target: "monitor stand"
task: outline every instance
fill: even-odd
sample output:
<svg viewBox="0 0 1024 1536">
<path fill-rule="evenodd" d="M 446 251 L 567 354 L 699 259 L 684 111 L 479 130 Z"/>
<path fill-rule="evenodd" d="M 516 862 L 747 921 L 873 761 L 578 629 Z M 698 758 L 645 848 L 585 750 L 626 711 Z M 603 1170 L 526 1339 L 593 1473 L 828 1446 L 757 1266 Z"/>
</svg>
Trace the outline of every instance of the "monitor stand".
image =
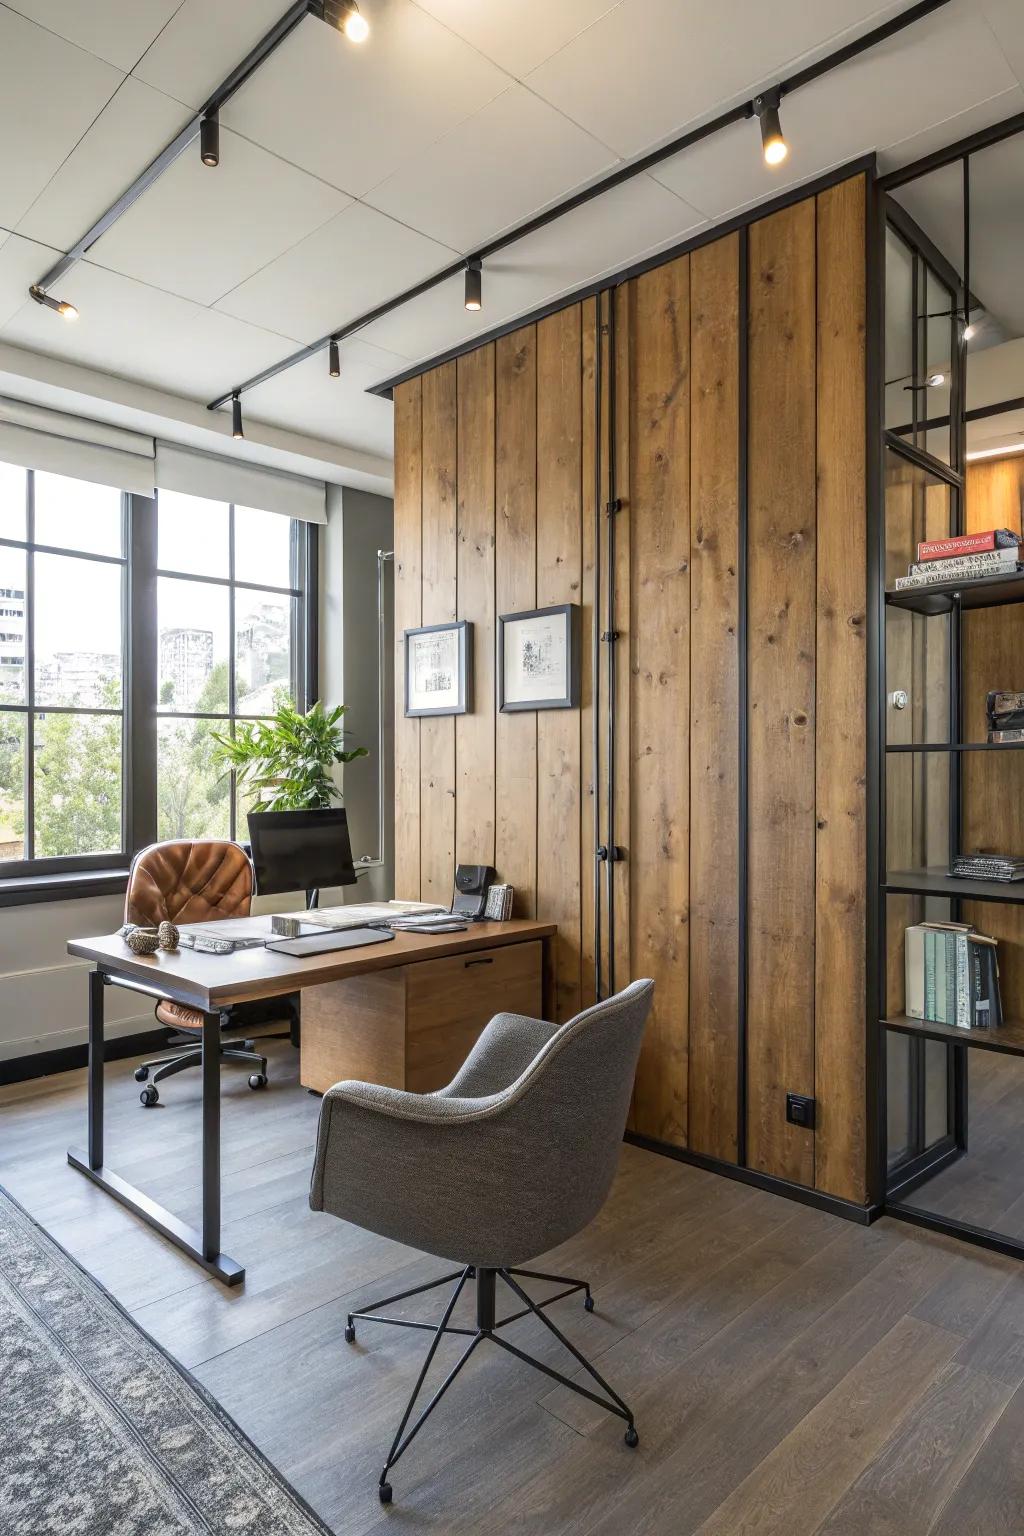
<svg viewBox="0 0 1024 1536">
<path fill-rule="evenodd" d="M 318 908 L 319 896 L 319 888 L 306 889 L 306 910 L 312 910 Z"/>
</svg>

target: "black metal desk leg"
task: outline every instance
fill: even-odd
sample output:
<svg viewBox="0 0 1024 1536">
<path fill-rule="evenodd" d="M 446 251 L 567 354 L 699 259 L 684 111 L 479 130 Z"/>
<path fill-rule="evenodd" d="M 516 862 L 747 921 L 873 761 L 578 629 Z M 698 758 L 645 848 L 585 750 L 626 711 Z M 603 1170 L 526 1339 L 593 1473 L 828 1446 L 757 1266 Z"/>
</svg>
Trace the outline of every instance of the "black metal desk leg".
<svg viewBox="0 0 1024 1536">
<path fill-rule="evenodd" d="M 222 1019 L 221 1013 L 204 1013 L 202 1037 L 202 1191 L 203 1195 L 202 1218 L 203 1255 L 209 1260 L 215 1259 L 220 1250 L 221 1196 L 220 1171 L 220 1054 Z"/>
<path fill-rule="evenodd" d="M 89 976 L 88 1049 L 88 1155 L 90 1168 L 97 1169 L 103 1166 L 104 1146 L 104 1006 L 105 978 L 100 970 L 93 970 Z"/>
</svg>

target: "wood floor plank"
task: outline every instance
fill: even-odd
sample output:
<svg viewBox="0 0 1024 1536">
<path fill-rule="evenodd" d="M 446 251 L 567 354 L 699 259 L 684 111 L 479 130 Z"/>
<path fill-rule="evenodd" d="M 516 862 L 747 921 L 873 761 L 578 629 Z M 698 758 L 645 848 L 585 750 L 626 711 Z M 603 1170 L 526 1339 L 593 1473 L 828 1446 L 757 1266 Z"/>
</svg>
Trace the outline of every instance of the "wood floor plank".
<svg viewBox="0 0 1024 1536">
<path fill-rule="evenodd" d="M 892 1425 L 898 1424 L 958 1347 L 955 1335 L 905 1316 L 851 1369 L 843 1379 L 758 1466 L 699 1529 L 703 1536 L 811 1536 L 853 1481 L 886 1442 Z"/>
<path fill-rule="evenodd" d="M 1018 1536 L 1021 1529 L 1022 1492 L 1024 1488 L 1024 1389 L 1018 1388 L 947 1503 L 930 1528 L 929 1536 Z"/>
<path fill-rule="evenodd" d="M 914 1413 L 906 1417 L 835 1507 L 819 1530 L 822 1536 L 925 1536 L 1002 1412 L 1011 1394 L 1011 1389 L 980 1372 L 971 1371 L 954 1362 L 939 1372 Z"/>
</svg>

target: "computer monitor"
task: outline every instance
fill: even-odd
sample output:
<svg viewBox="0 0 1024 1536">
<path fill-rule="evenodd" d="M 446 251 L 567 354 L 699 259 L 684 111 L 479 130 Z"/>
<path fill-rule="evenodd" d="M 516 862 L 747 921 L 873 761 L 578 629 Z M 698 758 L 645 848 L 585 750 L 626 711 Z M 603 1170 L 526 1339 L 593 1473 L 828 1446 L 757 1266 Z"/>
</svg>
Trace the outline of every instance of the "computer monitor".
<svg viewBox="0 0 1024 1536">
<path fill-rule="evenodd" d="M 315 906 L 320 888 L 355 884 L 357 879 L 353 864 L 346 810 L 339 808 L 271 812 L 250 812 L 247 817 L 251 844 L 257 894 L 266 895 L 303 890 L 307 893 L 307 906 Z"/>
</svg>

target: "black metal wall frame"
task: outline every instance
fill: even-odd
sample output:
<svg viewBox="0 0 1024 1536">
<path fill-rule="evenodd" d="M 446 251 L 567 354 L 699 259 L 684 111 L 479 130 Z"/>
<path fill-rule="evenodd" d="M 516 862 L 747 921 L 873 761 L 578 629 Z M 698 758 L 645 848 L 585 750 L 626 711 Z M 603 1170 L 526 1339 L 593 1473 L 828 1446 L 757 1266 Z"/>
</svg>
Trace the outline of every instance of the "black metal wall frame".
<svg viewBox="0 0 1024 1536">
<path fill-rule="evenodd" d="M 227 390 L 208 404 L 211 411 L 328 348 L 331 342 L 343 341 L 385 316 L 464 272 L 469 263 L 485 260 L 616 187 L 719 132 L 755 116 L 753 97 L 619 168 L 579 192 L 486 243 L 413 286 Z M 904 11 L 779 82 L 776 87 L 781 97 L 789 95 L 891 38 L 948 4 L 950 0 L 919 0 Z M 439 358 L 411 370 L 407 378 L 438 364 Z M 377 386 L 369 392 L 384 393 L 399 379 Z M 589 288 L 586 297 L 607 285 L 608 279 Z M 472 346 L 480 346 L 492 336 L 477 337 Z M 528 317 L 520 317 L 518 325 L 528 323 Z M 571 300 L 561 300 L 560 307 Z"/>
</svg>

